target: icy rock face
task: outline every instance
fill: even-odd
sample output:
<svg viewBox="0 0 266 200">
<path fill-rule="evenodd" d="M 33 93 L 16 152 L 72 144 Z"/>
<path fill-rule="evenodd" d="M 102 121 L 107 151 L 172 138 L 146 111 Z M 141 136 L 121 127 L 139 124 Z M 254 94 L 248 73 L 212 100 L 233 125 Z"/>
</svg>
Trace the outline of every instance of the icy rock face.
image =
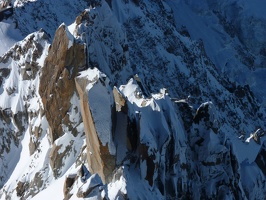
<svg viewBox="0 0 266 200">
<path fill-rule="evenodd" d="M 76 1 L 68 0 L 63 2 L 59 1 L 54 2 L 50 0 L 40 1 L 18 0 L 14 0 L 13 4 L 15 11 L 13 17 L 14 17 L 14 21 L 16 25 L 21 31 L 24 36 L 25 36 L 41 28 L 48 31 L 49 39 L 53 38 L 56 29 L 63 23 L 69 24 L 73 22 L 78 15 L 86 8 L 90 6 L 87 0 L 80 0 Z M 59 12 L 58 13 L 58 8 L 61 8 Z"/>
<path fill-rule="evenodd" d="M 210 198 L 219 194 L 223 197 L 241 197 L 248 195 L 249 199 L 254 194 L 246 194 L 238 183 L 247 175 L 237 168 L 243 161 L 242 153 L 257 148 L 252 145 L 246 145 L 234 138 L 244 132 L 247 135 L 258 127 L 265 127 L 265 118 L 264 111 L 257 101 L 248 85 L 244 86 L 221 74 L 205 51 L 205 44 L 200 40 L 192 40 L 186 28 L 176 30 L 174 14 L 167 3 L 160 1 L 153 2 L 149 1 L 125 1 L 120 4 L 113 1 L 108 3 L 127 34 L 129 58 L 133 71 L 137 73 L 142 83 L 132 96 L 136 96 L 136 100 L 129 101 L 131 96 L 119 88 L 121 92 L 128 100 L 129 108 L 138 105 L 129 115 L 129 131 L 128 136 L 135 139 L 128 143 L 139 153 L 134 154 L 139 161 L 139 167 L 142 178 L 148 181 L 150 185 L 159 188 L 162 193 L 172 196 L 180 195 L 196 197 L 197 192 L 202 192 L 202 198 Z M 145 100 L 141 107 L 138 103 L 143 94 L 149 96 L 151 92 L 158 91 L 162 84 L 168 88 L 170 96 L 185 97 L 191 94 L 186 100 L 188 104 L 182 103 L 186 110 L 186 120 L 182 120 L 184 116 L 181 110 L 176 112 L 181 122 L 185 127 L 190 136 L 179 143 L 192 145 L 182 147 L 172 138 L 179 138 L 180 132 L 176 135 L 172 134 L 168 125 L 163 125 L 164 128 L 157 128 L 156 123 L 152 123 L 151 116 L 157 116 L 153 113 L 146 118 L 144 113 L 149 112 L 150 106 L 145 107 Z M 169 124 L 176 124 L 172 117 L 159 117 L 154 120 L 162 122 L 166 118 Z M 199 187 L 205 179 L 207 189 L 211 185 L 220 185 L 212 190 L 206 190 Z M 219 178 L 212 180 L 211 175 L 206 171 L 213 166 L 213 175 Z M 167 169 L 166 159 L 168 163 L 177 168 Z M 236 174 L 232 181 L 227 174 Z M 169 157 L 163 157 L 164 152 L 168 152 Z M 212 104 L 200 105 L 211 100 Z M 250 163 L 254 162 L 254 157 L 250 156 Z M 178 175 L 174 178 L 169 176 L 173 173 Z M 178 184 L 176 186 L 170 185 L 171 181 Z M 100 69 L 108 74 L 108 70 Z M 198 173 L 192 172 L 198 168 Z M 232 167 L 225 167 L 225 160 L 227 165 Z M 98 6 L 96 10 L 104 7 Z M 213 113 L 213 108 L 218 111 Z M 219 169 L 223 172 L 219 175 Z M 256 149 L 254 156 L 258 153 Z M 231 191 L 226 194 L 227 189 Z M 130 106 L 130 101 L 134 106 Z M 194 114 L 198 108 L 198 113 Z M 181 162 L 178 157 L 182 157 Z M 245 181 L 240 183 L 245 185 Z"/>
<path fill-rule="evenodd" d="M 265 108 L 265 90 L 263 89 L 265 73 L 265 55 L 264 51 L 265 37 L 263 36 L 265 31 L 265 16 L 264 11 L 266 8 L 265 2 L 259 1 L 254 2 L 244 1 L 229 0 L 221 2 L 206 1 L 197 2 L 189 0 L 184 0 L 173 3 L 172 1 L 167 1 L 168 5 L 170 5 L 174 15 L 176 28 L 192 38 L 194 40 L 202 40 L 208 56 L 220 72 L 225 74 L 229 78 L 238 82 L 243 85 L 248 84 L 257 98 L 263 105 Z"/>
<path fill-rule="evenodd" d="M 104 72 L 108 76 L 112 83 L 112 84 L 125 82 L 129 75 L 131 71 L 129 64 L 128 51 L 129 51 L 126 36 L 123 31 L 121 26 L 111 9 L 105 1 L 93 1 L 96 7 L 85 11 L 79 16 L 76 19 L 75 23 L 70 26 L 75 26 L 75 31 L 73 31 L 73 35 L 82 41 L 87 44 L 88 64 L 91 68 L 95 67 Z"/>
<path fill-rule="evenodd" d="M 230 141 L 223 142 L 223 135 L 217 131 L 217 114 L 212 102 L 206 102 L 199 107 L 194 117 L 192 126 L 188 132 L 189 133 L 188 140 L 190 144 L 191 152 L 191 156 L 195 158 L 196 163 L 194 166 L 189 163 L 189 167 L 200 179 L 196 178 L 195 182 L 201 181 L 201 188 L 192 183 L 192 187 L 200 192 L 200 198 L 208 198 L 212 196 L 218 197 L 222 199 L 231 198 L 242 198 L 242 189 L 239 185 L 240 180 L 240 176 L 238 171 L 239 165 L 235 156 L 232 152 L 232 145 Z"/>
<path fill-rule="evenodd" d="M 153 98 L 144 98 L 136 81 L 132 80 L 127 84 L 119 88 L 122 94 L 126 97 L 127 101 L 129 123 L 127 135 L 129 139 L 133 137 L 138 141 L 128 140 L 134 145 L 134 149 L 125 149 L 128 153 L 130 162 L 136 164 L 142 179 L 147 180 L 148 184 L 153 188 L 158 188 L 161 193 L 169 198 L 190 198 L 195 199 L 215 197 L 227 198 L 237 197 L 241 198 L 241 187 L 238 186 L 239 180 L 239 175 L 237 175 L 238 164 L 235 157 L 232 152 L 230 142 L 223 146 L 223 133 L 217 134 L 217 123 L 216 125 L 217 114 L 213 104 L 210 102 L 203 103 L 194 114 L 190 108 L 190 117 L 186 120 L 190 125 L 187 131 L 183 128 L 184 121 L 177 114 L 180 108 L 179 104 L 185 104 L 185 102 L 179 102 L 173 103 L 168 96 L 163 93 L 151 96 Z"/>
<path fill-rule="evenodd" d="M 251 2 L 245 1 L 241 2 L 235 1 L 215 2 L 209 1 L 210 6 L 215 12 L 219 19 L 225 23 L 226 29 L 230 35 L 238 37 L 241 42 L 252 52 L 252 54 L 262 58 L 261 63 L 255 63 L 258 64 L 262 67 L 265 63 L 265 47 L 266 41 L 263 33 L 266 31 L 266 27 L 265 25 L 266 19 L 264 14 L 262 10 L 265 9 L 266 5 L 264 2 L 260 2 L 258 1 L 250 3 Z M 257 6 L 252 5 L 257 3 Z M 253 57 L 253 58 L 255 62 L 255 57 Z"/>
</svg>

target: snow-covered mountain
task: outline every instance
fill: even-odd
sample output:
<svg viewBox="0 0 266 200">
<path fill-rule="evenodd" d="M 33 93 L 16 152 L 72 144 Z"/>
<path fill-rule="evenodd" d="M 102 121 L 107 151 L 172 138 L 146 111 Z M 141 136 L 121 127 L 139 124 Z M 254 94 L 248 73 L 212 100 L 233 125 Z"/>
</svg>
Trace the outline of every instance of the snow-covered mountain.
<svg viewBox="0 0 266 200">
<path fill-rule="evenodd" d="M 63 1 L 37 0 L 12 0 L 13 14 L 0 21 L 0 120 L 0 199 L 189 199 L 264 199 L 266 195 L 265 175 L 266 145 L 266 107 L 265 72 L 266 56 L 265 51 L 266 39 L 264 35 L 266 27 L 265 3 L 259 0 L 255 2 L 231 0 L 220 2 L 209 1 L 171 0 L 90 0 Z"/>
</svg>

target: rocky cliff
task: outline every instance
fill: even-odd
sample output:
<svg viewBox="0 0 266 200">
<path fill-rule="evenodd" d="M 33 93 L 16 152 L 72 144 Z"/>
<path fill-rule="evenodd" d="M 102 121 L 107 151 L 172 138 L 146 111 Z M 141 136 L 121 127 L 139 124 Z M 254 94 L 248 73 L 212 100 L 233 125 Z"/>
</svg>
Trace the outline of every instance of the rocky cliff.
<svg viewBox="0 0 266 200">
<path fill-rule="evenodd" d="M 91 6 L 85 7 L 70 25 L 62 24 L 56 29 L 51 45 L 48 33 L 43 30 L 31 34 L 22 41 L 15 44 L 10 50 L 0 57 L 0 156 L 0 199 L 45 199 L 49 197 L 56 199 L 231 199 L 262 199 L 266 196 L 265 173 L 265 150 L 266 138 L 264 134 L 266 118 L 265 108 L 253 85 L 243 84 L 239 77 L 234 79 L 231 73 L 223 73 L 208 45 L 205 37 L 197 39 L 193 28 L 177 17 L 178 6 L 182 6 L 189 13 L 196 13 L 202 17 L 210 16 L 204 12 L 205 6 L 213 9 L 213 19 L 223 21 L 218 25 L 225 28 L 223 39 L 232 41 L 232 37 L 239 37 L 242 42 L 233 47 L 245 45 L 254 56 L 264 56 L 246 42 L 246 34 L 233 34 L 226 28 L 238 26 L 240 22 L 225 23 L 224 18 L 229 11 L 222 13 L 220 4 L 212 4 L 208 1 L 199 7 L 189 1 L 125 1 L 90 1 Z M 239 62 L 248 71 L 249 65 L 242 61 L 246 54 L 239 53 Z M 76 1 L 77 5 L 87 5 L 88 2 Z M 29 7 L 30 3 L 21 1 L 22 6 Z M 41 2 L 32 3 L 34 8 Z M 21 12 L 19 6 L 17 16 Z"/>
</svg>

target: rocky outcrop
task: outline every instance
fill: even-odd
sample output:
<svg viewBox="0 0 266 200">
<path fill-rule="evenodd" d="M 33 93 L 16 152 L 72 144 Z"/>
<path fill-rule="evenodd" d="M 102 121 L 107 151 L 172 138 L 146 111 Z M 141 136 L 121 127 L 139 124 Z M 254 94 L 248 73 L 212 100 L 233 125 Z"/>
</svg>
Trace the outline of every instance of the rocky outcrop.
<svg viewBox="0 0 266 200">
<path fill-rule="evenodd" d="M 70 190 L 71 190 L 74 183 L 77 178 L 77 174 L 70 174 L 68 175 L 67 175 L 65 180 L 63 189 L 64 195 L 64 200 L 67 200 L 71 198 L 72 194 L 70 194 Z"/>
<path fill-rule="evenodd" d="M 58 138 L 64 134 L 62 128 L 63 124 L 67 125 L 68 121 L 69 121 L 67 113 L 70 107 L 70 99 L 73 95 L 75 90 L 75 84 L 74 77 L 76 76 L 79 67 L 84 67 L 86 64 L 85 46 L 76 42 L 71 34 L 63 23 L 58 29 L 55 34 L 55 37 L 53 43 L 50 48 L 41 73 L 40 82 L 39 92 L 42 99 L 46 117 L 48 121 L 50 128 L 50 133 L 51 141 L 54 142 Z"/>
<path fill-rule="evenodd" d="M 49 136 L 53 146 L 50 152 L 50 165 L 52 169 L 54 177 L 56 178 L 60 176 L 65 166 L 64 161 L 69 157 L 70 153 L 68 153 L 74 149 L 73 145 L 74 141 L 70 136 L 69 143 L 64 146 L 60 143 L 53 143 L 58 139 L 65 134 L 71 134 L 76 137 L 78 132 L 77 129 L 78 125 L 82 122 L 78 114 L 79 110 L 71 101 L 76 94 L 75 92 L 76 88 L 74 79 L 80 68 L 84 68 L 86 65 L 86 61 L 85 46 L 81 43 L 77 42 L 64 24 L 62 24 L 55 33 L 54 41 L 50 47 L 41 72 L 39 91 L 42 101 L 44 114 L 48 122 L 49 128 Z M 71 118 L 70 113 L 74 113 L 78 116 Z M 36 146 L 32 141 L 31 150 Z M 38 135 L 38 126 L 34 132 Z"/>
<path fill-rule="evenodd" d="M 102 139 L 99 134 L 103 134 L 101 130 L 97 130 L 96 120 L 100 126 L 105 126 L 107 122 L 103 121 L 92 113 L 92 109 L 97 109 L 95 108 L 91 108 L 89 99 L 90 97 L 89 92 L 86 88 L 91 84 L 95 83 L 99 85 L 106 90 L 102 77 L 96 76 L 91 80 L 85 77 L 78 77 L 74 80 L 76 80 L 76 84 L 77 90 L 79 94 L 80 99 L 82 116 L 83 120 L 86 137 L 87 147 L 87 152 L 88 152 L 87 156 L 89 167 L 90 173 L 98 173 L 102 179 L 104 183 L 108 182 L 111 178 L 112 173 L 115 168 L 115 156 L 110 153 L 110 141 L 112 144 L 112 134 L 111 129 L 107 130 L 109 132 L 108 135 L 103 135 L 102 137 L 106 137 L 110 139 L 109 143 L 103 143 Z M 100 100 L 104 101 L 104 99 L 101 99 L 101 93 L 92 95 L 97 101 L 101 101 Z M 112 106 L 110 105 L 106 105 L 101 108 L 102 110 L 106 106 Z M 106 91 L 102 91 L 103 93 L 108 92 Z M 111 121 L 111 114 L 110 116 L 109 116 Z"/>
<path fill-rule="evenodd" d="M 97 197 L 97 199 L 105 199 L 106 197 L 106 189 L 102 182 L 101 177 L 97 174 L 90 174 L 87 168 L 83 163 L 80 168 L 78 173 L 76 173 L 68 174 L 65 179 L 64 186 L 64 200 L 72 199 L 70 197 L 75 196 L 79 198 Z"/>
<path fill-rule="evenodd" d="M 60 170 L 63 163 L 62 161 L 65 155 L 62 153 L 66 153 L 64 152 L 59 152 L 59 151 L 62 147 L 62 145 L 58 146 L 54 144 L 51 150 L 50 155 L 50 165 L 53 171 L 53 174 L 56 179 L 60 174 Z"/>
<path fill-rule="evenodd" d="M 32 137 L 30 138 L 29 145 L 29 152 L 31 156 L 36 150 L 39 146 L 40 143 L 38 139 L 41 137 L 42 133 L 43 129 L 42 131 L 41 125 L 37 126 L 34 126 L 30 124 L 29 127 L 30 125 L 30 133 Z"/>
<path fill-rule="evenodd" d="M 18 198 L 19 197 L 25 196 L 24 195 L 25 191 L 27 190 L 29 186 L 28 182 L 23 182 L 19 181 L 17 184 L 16 190 Z"/>
<path fill-rule="evenodd" d="M 100 178 L 98 174 L 92 174 L 94 175 L 90 176 L 84 185 L 78 189 L 77 196 L 79 198 L 84 198 L 88 196 L 93 190 L 97 188 L 98 189 L 102 184 L 101 178 Z"/>
</svg>

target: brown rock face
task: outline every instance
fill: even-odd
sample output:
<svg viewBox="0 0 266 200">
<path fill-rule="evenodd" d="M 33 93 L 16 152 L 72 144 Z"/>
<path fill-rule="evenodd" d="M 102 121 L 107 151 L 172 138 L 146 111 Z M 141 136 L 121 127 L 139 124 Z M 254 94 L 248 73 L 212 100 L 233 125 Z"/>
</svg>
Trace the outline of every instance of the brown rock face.
<svg viewBox="0 0 266 200">
<path fill-rule="evenodd" d="M 44 107 L 45 112 L 50 128 L 50 136 L 53 143 L 58 137 L 63 136 L 62 125 L 68 121 L 68 115 L 66 114 L 70 107 L 70 98 L 72 97 L 75 90 L 75 83 L 74 78 L 78 72 L 78 68 L 86 65 L 86 61 L 85 46 L 82 44 L 75 43 L 74 38 L 72 42 L 68 35 L 70 35 L 65 25 L 61 25 L 58 29 L 55 34 L 54 40 L 50 49 L 44 65 L 40 79 L 40 84 L 39 91 Z"/>
<path fill-rule="evenodd" d="M 86 136 L 87 150 L 88 154 L 87 155 L 89 170 L 92 173 L 98 173 L 104 183 L 111 179 L 112 172 L 115 168 L 115 156 L 111 155 L 108 148 L 108 145 L 104 146 L 103 145 L 100 140 L 97 133 L 94 121 L 90 107 L 88 97 L 88 92 L 86 89 L 86 87 L 89 82 L 89 80 L 85 78 L 76 78 L 76 84 L 77 90 L 79 94 L 81 106 L 83 122 Z"/>
</svg>

